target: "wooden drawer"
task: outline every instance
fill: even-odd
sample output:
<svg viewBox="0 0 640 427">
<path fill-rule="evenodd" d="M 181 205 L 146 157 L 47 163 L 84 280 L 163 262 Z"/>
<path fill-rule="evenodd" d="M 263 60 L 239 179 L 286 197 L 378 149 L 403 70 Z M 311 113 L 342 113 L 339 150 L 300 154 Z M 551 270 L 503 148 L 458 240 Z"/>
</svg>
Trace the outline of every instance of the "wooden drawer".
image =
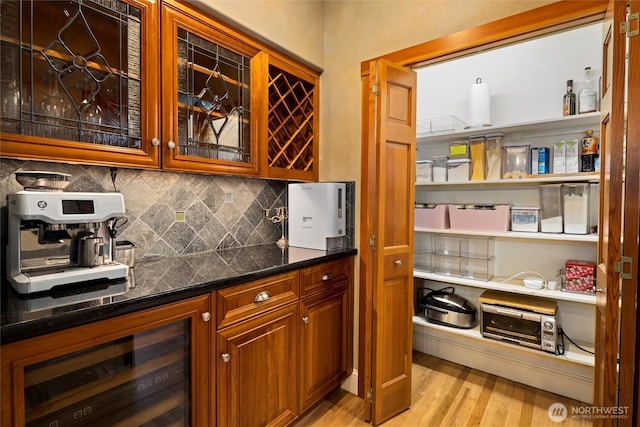
<svg viewBox="0 0 640 427">
<path fill-rule="evenodd" d="M 271 277 L 246 284 L 223 289 L 217 292 L 216 302 L 217 324 L 218 329 L 230 325 L 292 302 L 297 301 L 299 292 L 298 271 L 288 273 Z"/>
<path fill-rule="evenodd" d="M 352 280 L 353 270 L 353 257 L 341 259 L 306 268 L 301 270 L 301 296 L 305 296 L 313 293 L 347 283 Z"/>
</svg>

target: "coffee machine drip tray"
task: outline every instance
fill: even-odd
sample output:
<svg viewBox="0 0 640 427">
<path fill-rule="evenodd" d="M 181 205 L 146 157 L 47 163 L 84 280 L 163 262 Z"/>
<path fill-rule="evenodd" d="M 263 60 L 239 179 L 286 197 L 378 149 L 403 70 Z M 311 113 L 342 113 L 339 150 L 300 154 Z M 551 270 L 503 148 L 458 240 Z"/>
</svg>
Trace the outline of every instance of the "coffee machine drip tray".
<svg viewBox="0 0 640 427">
<path fill-rule="evenodd" d="M 61 267 L 33 270 L 28 272 L 24 271 L 21 275 L 13 278 L 12 285 L 15 290 L 20 294 L 29 294 L 48 291 L 54 287 L 96 280 L 113 280 L 127 277 L 129 266 L 116 262 L 111 263 L 98 266 L 82 268 L 68 266 L 67 268 Z"/>
</svg>

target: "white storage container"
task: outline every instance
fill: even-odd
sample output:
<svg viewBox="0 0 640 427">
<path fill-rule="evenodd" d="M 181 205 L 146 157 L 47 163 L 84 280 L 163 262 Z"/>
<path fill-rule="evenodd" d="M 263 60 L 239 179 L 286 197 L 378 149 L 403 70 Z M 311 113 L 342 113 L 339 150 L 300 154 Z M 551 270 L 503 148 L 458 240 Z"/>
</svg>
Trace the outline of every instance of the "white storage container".
<svg viewBox="0 0 640 427">
<path fill-rule="evenodd" d="M 588 234 L 589 230 L 589 183 L 576 183 L 572 184 L 562 184 L 564 219 L 564 232 L 568 234 Z"/>
<path fill-rule="evenodd" d="M 447 182 L 447 166 L 448 156 L 433 156 L 433 182 Z"/>
<path fill-rule="evenodd" d="M 539 228 L 539 217 L 540 207 L 511 207 L 511 231 L 534 232 L 538 232 Z"/>
<path fill-rule="evenodd" d="M 433 182 L 433 162 L 430 160 L 420 160 L 416 162 L 416 182 L 420 183 L 421 182 Z"/>
<path fill-rule="evenodd" d="M 456 159 L 454 160 L 447 160 L 447 180 L 450 182 L 462 182 L 469 181 L 470 175 L 470 171 L 471 159 Z"/>
<path fill-rule="evenodd" d="M 563 227 L 562 189 L 562 184 L 547 184 L 539 186 L 540 194 L 541 211 L 540 214 L 540 228 L 541 232 L 554 233 L 563 233 Z"/>
</svg>

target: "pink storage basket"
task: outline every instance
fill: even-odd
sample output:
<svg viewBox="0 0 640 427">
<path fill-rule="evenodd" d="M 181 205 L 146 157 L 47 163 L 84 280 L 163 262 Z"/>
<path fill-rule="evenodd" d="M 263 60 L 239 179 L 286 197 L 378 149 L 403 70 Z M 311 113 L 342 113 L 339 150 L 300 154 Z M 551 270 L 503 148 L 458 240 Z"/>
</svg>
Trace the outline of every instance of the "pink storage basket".
<svg viewBox="0 0 640 427">
<path fill-rule="evenodd" d="M 449 205 L 449 210 L 450 228 L 453 230 L 472 231 L 487 232 L 507 232 L 509 229 L 510 215 L 510 205 L 497 205 L 489 207 L 475 208 L 466 207 L 463 205 Z"/>
<path fill-rule="evenodd" d="M 415 227 L 437 229 L 448 229 L 450 225 L 449 224 L 448 205 L 443 204 L 432 207 L 420 208 L 416 208 L 415 211 L 414 221 Z"/>
</svg>

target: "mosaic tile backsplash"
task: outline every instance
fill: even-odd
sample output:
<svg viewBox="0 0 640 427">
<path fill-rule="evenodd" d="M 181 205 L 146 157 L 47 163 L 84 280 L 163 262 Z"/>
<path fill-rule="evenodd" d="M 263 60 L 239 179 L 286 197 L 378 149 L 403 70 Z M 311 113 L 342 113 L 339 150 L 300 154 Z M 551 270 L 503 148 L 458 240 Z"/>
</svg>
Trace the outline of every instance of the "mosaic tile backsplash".
<svg viewBox="0 0 640 427">
<path fill-rule="evenodd" d="M 265 209 L 271 209 L 270 215 L 275 214 L 275 208 L 287 205 L 287 183 L 283 181 L 250 178 L 117 168 L 114 181 L 109 167 L 4 159 L 0 159 L 0 181 L 2 221 L 2 245 L 6 244 L 6 227 L 7 221 L 6 194 L 22 190 L 21 185 L 16 182 L 13 173 L 18 170 L 33 171 L 44 170 L 72 174 L 71 181 L 65 191 L 84 192 L 121 192 L 125 198 L 126 218 L 119 221 L 122 225 L 118 229 L 117 239 L 131 241 L 136 245 L 136 260 L 202 252 L 218 249 L 249 246 L 276 242 L 281 236 L 280 224 L 275 224 L 267 219 Z M 347 220 L 349 241 L 353 243 L 354 229 L 353 203 L 354 197 L 354 183 L 347 183 Z"/>
</svg>

